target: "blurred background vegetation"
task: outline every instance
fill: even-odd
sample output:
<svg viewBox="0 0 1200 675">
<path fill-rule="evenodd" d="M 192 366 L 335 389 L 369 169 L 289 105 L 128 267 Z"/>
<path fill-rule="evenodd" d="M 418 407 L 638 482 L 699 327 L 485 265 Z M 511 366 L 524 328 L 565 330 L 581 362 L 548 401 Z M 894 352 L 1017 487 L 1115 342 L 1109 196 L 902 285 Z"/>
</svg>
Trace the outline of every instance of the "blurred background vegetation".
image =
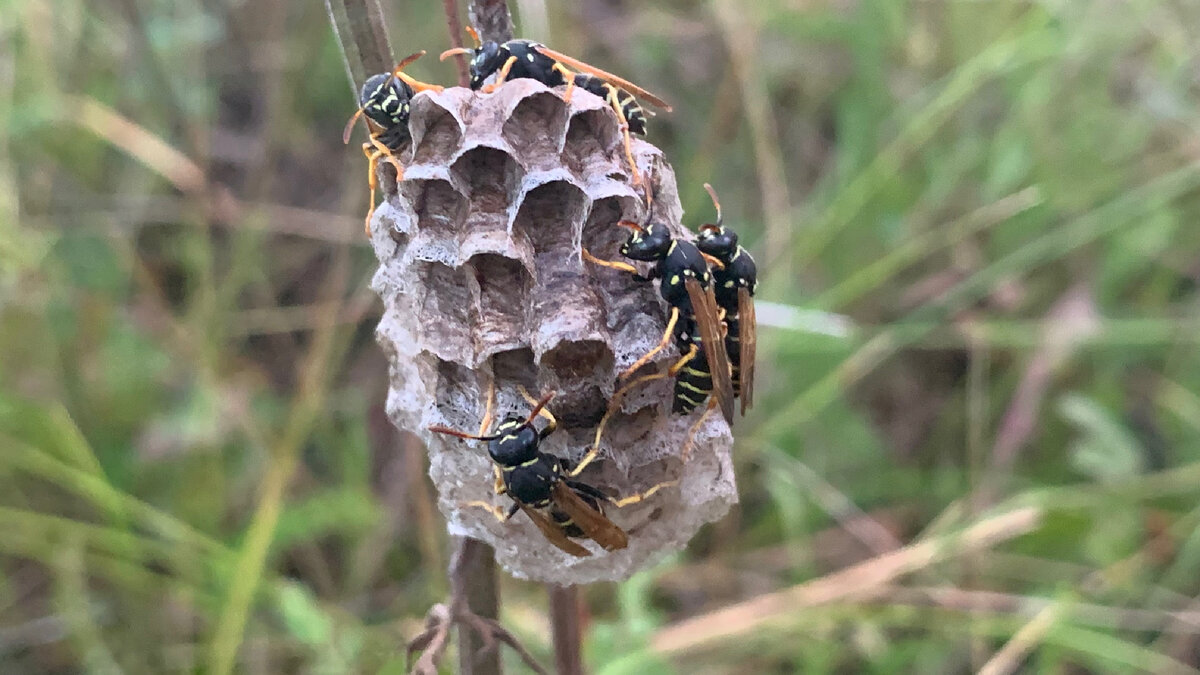
<svg viewBox="0 0 1200 675">
<path fill-rule="evenodd" d="M 673 102 L 676 112 L 652 119 L 649 138 L 673 161 L 689 215 L 708 218 L 704 180 L 718 187 L 726 214 L 765 270 L 760 300 L 848 316 L 854 328 L 839 336 L 811 330 L 823 315 L 775 310 L 761 334 L 759 405 L 737 431 L 741 505 L 676 556 L 622 584 L 590 587 L 585 659 L 595 673 L 1195 672 L 1200 663 L 1200 320 L 1200 230 L 1188 225 L 1200 217 L 1200 4 L 1181 1 L 792 0 L 551 3 L 512 1 L 519 32 L 634 80 Z M 362 233 L 366 162 L 339 134 L 355 103 L 322 3 L 0 0 L 0 673 L 396 673 L 428 606 L 445 598 L 447 541 L 418 446 L 392 428 L 383 413 L 386 362 L 372 339 L 381 306 L 367 286 L 375 263 Z M 449 47 L 441 2 L 385 3 L 396 55 Z M 547 663 L 550 647 L 545 595 L 539 586 L 503 578 L 503 622 Z M 452 84 L 454 65 L 428 57 L 408 70 L 419 79 Z M 803 583 L 781 603 L 738 604 Z"/>
</svg>

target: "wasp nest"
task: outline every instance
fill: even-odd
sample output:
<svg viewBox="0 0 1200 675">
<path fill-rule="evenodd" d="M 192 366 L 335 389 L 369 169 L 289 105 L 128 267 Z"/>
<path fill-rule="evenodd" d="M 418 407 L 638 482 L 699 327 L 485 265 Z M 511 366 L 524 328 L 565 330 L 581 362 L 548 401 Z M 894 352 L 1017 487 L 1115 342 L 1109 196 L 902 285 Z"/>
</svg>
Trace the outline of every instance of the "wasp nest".
<svg viewBox="0 0 1200 675">
<path fill-rule="evenodd" d="M 413 143 L 399 154 L 405 177 L 397 186 L 392 166 L 380 164 L 386 200 L 375 213 L 373 244 L 381 265 L 372 283 L 386 307 L 376 336 L 391 361 L 387 413 L 399 428 L 416 433 L 427 445 L 440 508 L 452 533 L 488 541 L 501 564 L 515 576 L 564 584 L 624 579 L 659 555 L 682 548 L 702 524 L 720 518 L 737 498 L 729 453 L 733 438 L 719 412 L 711 415 L 697 431 L 688 463 L 679 457 L 697 415 L 671 415 L 672 380 L 663 378 L 631 390 L 605 428 L 600 457 L 579 478 L 619 497 L 642 491 L 662 481 L 679 481 L 639 503 L 606 513 L 629 534 L 629 547 L 611 554 L 584 540 L 593 556 L 577 559 L 552 546 L 522 512 L 502 524 L 485 510 L 463 504 L 478 499 L 509 507 L 509 497 L 492 495 L 493 473 L 485 442 L 467 441 L 426 431 L 433 424 L 478 433 L 491 384 L 497 389 L 494 426 L 507 414 L 527 415 L 531 406 L 518 394 L 521 385 L 536 397 L 552 390 L 558 393 L 547 408 L 559 419 L 559 430 L 542 443 L 541 450 L 576 461 L 585 453 L 617 387 L 617 375 L 657 344 L 665 329 L 667 311 L 654 284 L 582 261 L 581 248 L 612 259 L 628 233 L 615 225 L 623 217 L 637 220 L 645 212 L 641 195 L 631 187 L 616 115 L 598 98 L 577 88 L 568 106 L 558 93 L 533 80 L 520 78 L 485 96 L 460 87 L 416 97 L 410 122 Z M 654 184 L 654 220 L 671 224 L 675 236 L 692 237 L 680 224 L 682 213 L 672 172 L 655 146 L 634 140 L 634 155 L 644 176 Z M 667 348 L 654 364 L 661 370 L 679 356 Z"/>
</svg>

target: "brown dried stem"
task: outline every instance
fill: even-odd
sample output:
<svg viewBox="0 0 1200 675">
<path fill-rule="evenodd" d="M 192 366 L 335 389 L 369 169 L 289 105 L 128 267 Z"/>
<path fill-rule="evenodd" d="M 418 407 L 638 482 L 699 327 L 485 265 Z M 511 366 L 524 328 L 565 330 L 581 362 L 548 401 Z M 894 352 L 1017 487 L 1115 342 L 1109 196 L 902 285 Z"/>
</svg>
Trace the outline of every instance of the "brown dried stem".
<svg viewBox="0 0 1200 675">
<path fill-rule="evenodd" d="M 389 71 L 395 63 L 379 0 L 324 0 L 340 48 L 357 105 L 357 88 L 370 74 Z"/>
<path fill-rule="evenodd" d="M 547 583 L 556 668 L 558 675 L 583 675 L 581 651 L 582 639 L 582 624 L 583 600 L 577 585 L 563 586 Z"/>
<path fill-rule="evenodd" d="M 445 11 L 450 42 L 453 48 L 463 48 L 457 0 L 442 0 Z M 469 86 L 469 75 L 466 57 L 462 54 L 457 54 L 454 58 L 458 72 L 458 85 L 464 87 Z"/>
<path fill-rule="evenodd" d="M 472 630 L 460 633 L 460 656 L 459 673 L 465 675 L 497 675 L 501 672 L 498 643 L 503 643 L 515 651 L 530 670 L 541 675 L 547 674 L 515 636 L 502 626 L 495 618 L 498 607 L 498 596 L 496 592 L 496 572 L 491 550 L 485 543 L 469 538 L 458 538 L 458 545 L 450 564 L 451 597 L 448 604 L 435 604 L 426 615 L 426 629 L 408 643 L 406 651 L 408 660 L 416 653 L 422 654 L 410 668 L 413 675 L 437 675 L 439 663 L 446 649 L 451 628 L 456 624 L 465 625 Z"/>
<path fill-rule="evenodd" d="M 768 622 L 804 608 L 867 594 L 903 575 L 917 571 L 956 555 L 960 556 L 980 551 L 1036 529 L 1043 512 L 1033 506 L 993 516 L 956 533 L 923 541 L 791 588 L 765 595 L 669 626 L 659 631 L 651 640 L 652 650 L 663 654 L 683 652 L 703 647 L 718 641 L 743 638 Z"/>
</svg>

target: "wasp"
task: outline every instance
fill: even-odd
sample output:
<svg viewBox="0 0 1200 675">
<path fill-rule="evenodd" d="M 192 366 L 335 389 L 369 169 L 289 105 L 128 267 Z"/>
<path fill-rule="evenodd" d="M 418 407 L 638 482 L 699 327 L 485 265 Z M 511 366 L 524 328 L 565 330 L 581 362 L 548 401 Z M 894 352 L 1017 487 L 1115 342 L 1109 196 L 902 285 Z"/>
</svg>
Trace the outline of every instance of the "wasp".
<svg viewBox="0 0 1200 675">
<path fill-rule="evenodd" d="M 428 90 L 438 92 L 442 91 L 442 86 L 419 82 L 401 71 L 425 54 L 424 50 L 406 57 L 389 73 L 379 73 L 368 78 L 362 86 L 359 97 L 359 108 L 346 124 L 343 135 L 343 142 L 348 143 L 354 125 L 360 117 L 365 116 L 368 121 L 369 139 L 362 147 L 364 155 L 368 158 L 368 182 L 370 190 L 370 206 L 365 223 L 365 232 L 370 236 L 370 223 L 375 207 L 375 194 L 377 186 L 377 166 L 379 161 L 387 161 L 397 170 L 397 182 L 403 178 L 403 169 L 393 153 L 398 151 L 402 145 L 411 139 L 408 124 L 411 100 L 419 92 Z"/>
<path fill-rule="evenodd" d="M 701 252 L 718 260 L 721 264 L 713 267 L 715 300 L 724 312 L 724 322 L 726 327 L 725 344 L 731 368 L 733 394 L 741 399 L 741 412 L 743 416 L 752 404 L 757 340 L 755 309 L 753 299 L 757 286 L 757 269 L 753 258 L 745 248 L 739 245 L 737 233 L 723 226 L 721 207 L 715 190 L 706 182 L 704 187 L 711 197 L 717 213 L 717 223 L 701 225 L 697 245 Z"/>
<path fill-rule="evenodd" d="M 662 488 L 673 485 L 674 481 L 661 483 L 644 492 L 623 498 L 616 498 L 593 486 L 574 478 L 599 454 L 599 439 L 578 464 L 569 469 L 560 458 L 539 450 L 539 445 L 557 429 L 557 421 L 545 407 L 555 394 L 551 392 L 535 402 L 522 388 L 521 393 L 534 407 L 527 417 L 507 416 L 491 435 L 484 435 L 491 422 L 495 393 L 493 383 L 478 436 L 442 426 L 430 426 L 428 430 L 467 439 L 486 441 L 494 472 L 494 492 L 498 495 L 507 494 L 514 502 L 507 510 L 483 501 L 472 501 L 464 505 L 485 508 L 501 522 L 506 522 L 522 510 L 554 546 L 576 557 L 590 556 L 591 552 L 573 539 L 586 538 L 594 541 L 607 551 L 623 550 L 628 544 L 627 534 L 604 514 L 605 506 L 620 507 L 642 501 Z M 540 431 L 533 425 L 539 414 L 549 421 Z"/>
<path fill-rule="evenodd" d="M 585 248 L 581 254 L 589 262 L 631 273 L 640 281 L 659 279 L 660 293 L 671 309 L 665 332 L 659 344 L 621 374 L 624 379 L 648 362 L 674 339 L 682 357 L 663 374 L 644 376 L 633 381 L 614 394 L 614 402 L 635 384 L 660 377 L 675 377 L 672 412 L 689 413 L 712 395 L 709 410 L 715 405 L 720 407 L 727 422 L 732 422 L 734 413 L 733 394 L 729 363 L 721 333 L 722 325 L 706 256 L 691 242 L 673 237 L 665 224 L 652 222 L 653 199 L 647 188 L 647 212 L 644 225 L 622 219 L 618 224 L 631 230 L 628 240 L 620 247 L 620 253 L 631 260 L 656 263 L 645 277 L 630 263 L 597 259 Z"/>
<path fill-rule="evenodd" d="M 476 48 L 453 48 L 439 55 L 442 60 L 454 55 L 463 54 L 471 56 L 470 69 L 470 88 L 488 93 L 493 91 L 508 79 L 528 78 L 536 80 L 550 87 L 567 85 L 562 100 L 569 102 L 574 89 L 579 87 L 601 98 L 614 110 L 620 123 L 626 158 L 630 165 L 634 184 L 640 183 L 641 179 L 632 154 L 630 133 L 644 136 L 646 129 L 646 112 L 637 101 L 635 95 L 669 113 L 673 108 L 660 98 L 631 82 L 530 40 L 516 39 L 501 43 L 490 41 L 482 42 L 472 27 L 465 27 L 476 43 Z M 485 85 L 484 81 L 493 74 L 497 76 L 493 83 Z"/>
</svg>

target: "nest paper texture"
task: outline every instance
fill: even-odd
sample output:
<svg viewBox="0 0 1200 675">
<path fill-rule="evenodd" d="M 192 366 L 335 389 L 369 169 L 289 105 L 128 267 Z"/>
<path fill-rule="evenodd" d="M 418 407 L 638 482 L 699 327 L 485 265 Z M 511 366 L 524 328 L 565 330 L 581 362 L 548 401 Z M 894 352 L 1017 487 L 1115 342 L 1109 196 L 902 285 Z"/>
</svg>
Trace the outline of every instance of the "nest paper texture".
<svg viewBox="0 0 1200 675">
<path fill-rule="evenodd" d="M 508 413 L 527 414 L 530 406 L 518 393 L 521 385 L 534 395 L 557 391 L 549 407 L 561 427 L 542 444 L 542 450 L 577 461 L 585 452 L 618 384 L 616 376 L 659 342 L 668 316 L 655 283 L 639 282 L 629 274 L 583 262 L 581 246 L 600 258 L 615 259 L 628 231 L 615 225 L 622 218 L 640 220 L 645 212 L 641 193 L 631 187 L 615 114 L 599 98 L 577 89 L 568 106 L 557 91 L 523 78 L 505 84 L 491 95 L 460 88 L 418 95 L 410 122 L 413 144 L 400 153 L 405 179 L 397 184 L 392 166 L 380 164 L 385 198 L 373 221 L 373 246 L 381 264 L 372 282 L 386 309 L 376 334 L 391 363 L 387 411 L 394 424 L 426 442 L 440 507 L 452 533 L 483 539 L 495 548 L 497 560 L 514 576 L 563 584 L 624 579 L 662 555 L 682 548 L 702 524 L 722 517 L 738 498 L 730 458 L 731 434 L 719 412 L 707 416 L 686 465 L 679 458 L 689 429 L 701 413 L 671 415 L 671 380 L 665 377 L 631 391 L 605 429 L 600 458 L 579 477 L 620 498 L 666 480 L 679 481 L 638 504 L 605 512 L 630 535 L 629 548 L 611 554 L 585 540 L 592 557 L 574 558 L 551 545 L 522 512 L 502 524 L 484 509 L 462 505 L 479 499 L 508 508 L 510 498 L 492 493 L 493 470 L 484 443 L 428 432 L 435 423 L 478 434 L 490 384 L 497 387 L 494 425 Z M 687 238 L 672 171 L 655 147 L 635 139 L 633 151 L 641 172 L 655 187 L 654 219 L 671 225 L 675 236 Z M 673 346 L 661 353 L 654 366 L 663 370 L 679 356 Z"/>
</svg>

